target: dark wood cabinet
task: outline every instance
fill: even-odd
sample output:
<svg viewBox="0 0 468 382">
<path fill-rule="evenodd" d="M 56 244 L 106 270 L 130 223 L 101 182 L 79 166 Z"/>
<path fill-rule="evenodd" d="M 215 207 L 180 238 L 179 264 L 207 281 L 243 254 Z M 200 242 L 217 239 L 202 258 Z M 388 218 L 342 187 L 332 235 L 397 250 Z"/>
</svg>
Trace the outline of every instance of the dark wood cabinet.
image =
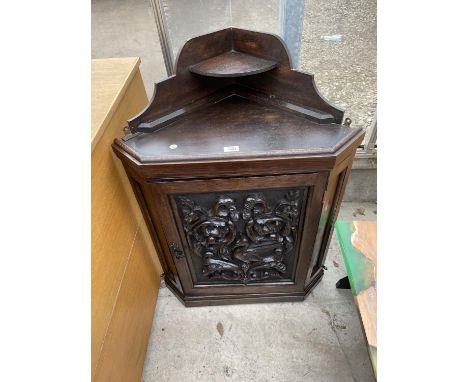
<svg viewBox="0 0 468 382">
<path fill-rule="evenodd" d="M 364 136 L 363 131 L 342 123 L 343 111 L 327 103 L 316 90 L 313 76 L 291 69 L 287 49 L 277 36 L 232 28 L 191 39 L 185 44 L 178 57 L 176 75 L 156 84 L 154 95 L 146 109 L 129 122 L 128 135 L 114 142 L 113 149 L 122 161 L 149 228 L 162 265 L 167 286 L 188 306 L 235 303 L 302 300 L 323 275 L 323 265 L 329 241 L 355 153 Z"/>
</svg>

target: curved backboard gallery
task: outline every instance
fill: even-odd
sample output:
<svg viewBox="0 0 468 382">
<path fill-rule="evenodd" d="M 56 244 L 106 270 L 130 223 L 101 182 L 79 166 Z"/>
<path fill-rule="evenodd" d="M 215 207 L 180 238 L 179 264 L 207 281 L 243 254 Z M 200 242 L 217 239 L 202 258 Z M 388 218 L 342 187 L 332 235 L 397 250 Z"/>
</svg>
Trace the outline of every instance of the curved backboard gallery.
<svg viewBox="0 0 468 382">
<path fill-rule="evenodd" d="M 240 96 L 299 114 L 320 124 L 342 124 L 344 111 L 332 105 L 323 98 L 317 90 L 313 76 L 293 69 L 287 47 L 280 37 L 275 35 L 234 28 L 229 28 L 194 38 L 187 41 L 179 53 L 176 63 L 176 74 L 155 84 L 154 93 L 147 107 L 128 122 L 131 132 L 153 132 L 183 117 L 188 113 L 201 109 L 232 95 Z"/>
</svg>

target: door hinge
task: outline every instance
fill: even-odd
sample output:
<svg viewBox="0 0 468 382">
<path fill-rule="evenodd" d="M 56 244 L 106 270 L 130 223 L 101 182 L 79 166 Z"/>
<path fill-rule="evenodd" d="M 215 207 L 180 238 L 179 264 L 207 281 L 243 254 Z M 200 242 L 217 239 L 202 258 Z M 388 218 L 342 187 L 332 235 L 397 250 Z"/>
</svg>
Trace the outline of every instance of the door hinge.
<svg viewBox="0 0 468 382">
<path fill-rule="evenodd" d="M 169 245 L 170 252 L 172 256 L 173 256 L 177 259 L 181 259 L 185 257 L 183 251 L 179 249 L 179 248 L 174 242 L 170 242 Z"/>
</svg>

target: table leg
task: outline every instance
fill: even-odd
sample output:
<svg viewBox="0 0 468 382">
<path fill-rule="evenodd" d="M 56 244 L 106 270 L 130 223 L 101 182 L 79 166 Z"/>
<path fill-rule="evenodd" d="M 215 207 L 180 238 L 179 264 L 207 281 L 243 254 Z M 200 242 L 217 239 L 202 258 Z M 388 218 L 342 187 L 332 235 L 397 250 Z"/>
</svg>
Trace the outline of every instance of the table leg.
<svg viewBox="0 0 468 382">
<path fill-rule="evenodd" d="M 337 281 L 336 286 L 337 289 L 351 289 L 349 280 L 348 276 L 346 276 Z"/>
</svg>

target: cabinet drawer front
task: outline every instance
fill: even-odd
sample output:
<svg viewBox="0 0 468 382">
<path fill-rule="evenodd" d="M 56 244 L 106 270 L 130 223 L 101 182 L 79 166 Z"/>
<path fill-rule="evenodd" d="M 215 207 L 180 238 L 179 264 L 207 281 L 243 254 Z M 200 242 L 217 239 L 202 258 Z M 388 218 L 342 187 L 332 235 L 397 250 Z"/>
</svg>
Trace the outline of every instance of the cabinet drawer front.
<svg viewBox="0 0 468 382">
<path fill-rule="evenodd" d="M 185 294 L 202 295 L 259 293 L 269 290 L 273 292 L 302 290 L 308 267 L 320 211 L 326 174 L 320 173 L 308 174 L 162 182 L 155 182 L 152 186 L 153 195 L 157 200 L 164 225 L 164 235 L 175 264 Z"/>
</svg>

